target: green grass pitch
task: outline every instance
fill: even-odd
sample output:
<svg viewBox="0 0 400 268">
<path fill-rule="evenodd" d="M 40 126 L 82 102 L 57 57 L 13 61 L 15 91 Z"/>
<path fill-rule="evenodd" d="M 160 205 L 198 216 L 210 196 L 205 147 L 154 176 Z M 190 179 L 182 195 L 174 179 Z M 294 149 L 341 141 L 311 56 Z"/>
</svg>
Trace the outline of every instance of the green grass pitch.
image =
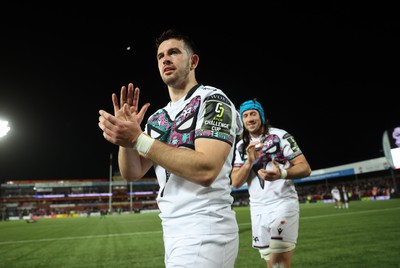
<svg viewBox="0 0 400 268">
<path fill-rule="evenodd" d="M 163 268 L 164 253 L 160 220 L 157 213 L 142 213 L 138 214 L 107 215 L 104 220 L 98 216 L 56 219 L 39 219 L 37 223 L 28 224 L 24 221 L 12 221 L 0 222 L 0 267 L 10 268 L 51 267 L 60 268 L 65 267 L 72 268 L 83 267 L 87 268 L 112 267 Z M 317 203 L 311 204 L 301 204 L 300 221 L 300 230 L 297 248 L 292 260 L 292 268 L 326 268 L 339 267 L 343 268 L 386 267 L 400 267 L 400 198 L 383 201 L 358 201 L 350 202 L 350 209 L 335 209 L 332 204 Z M 240 248 L 236 268 L 265 268 L 265 264 L 260 258 L 258 252 L 251 248 L 251 227 L 248 207 L 236 207 L 236 212 L 240 230 Z"/>
</svg>

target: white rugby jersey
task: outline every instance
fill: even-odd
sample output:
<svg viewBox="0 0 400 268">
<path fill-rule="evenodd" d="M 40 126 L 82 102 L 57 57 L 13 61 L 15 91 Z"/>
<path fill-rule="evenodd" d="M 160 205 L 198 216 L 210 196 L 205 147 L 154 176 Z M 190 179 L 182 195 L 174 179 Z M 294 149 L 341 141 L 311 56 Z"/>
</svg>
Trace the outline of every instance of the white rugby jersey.
<svg viewBox="0 0 400 268">
<path fill-rule="evenodd" d="M 340 191 L 339 189 L 335 188 L 334 188 L 331 190 L 332 198 L 337 200 L 341 200 Z"/>
<path fill-rule="evenodd" d="M 280 179 L 270 182 L 264 180 L 257 175 L 257 171 L 262 168 L 265 169 L 272 169 L 273 165 L 272 159 L 275 158 L 281 168 L 287 169 L 290 165 L 289 161 L 302 153 L 293 136 L 284 130 L 271 127 L 268 135 L 263 135 L 258 138 L 252 138 L 251 142 L 258 141 L 262 142 L 263 146 L 260 152 L 259 158 L 254 161 L 251 173 L 252 179 L 248 181 L 249 201 L 253 211 L 258 207 L 267 206 L 271 206 L 276 207 L 284 204 L 288 201 L 294 203 L 298 202 L 298 196 L 293 181 L 288 179 Z M 247 153 L 244 147 L 243 149 L 243 139 L 237 142 L 234 164 L 234 167 L 241 167 L 245 162 L 247 158 L 247 154 L 244 154 L 242 159 L 241 152 Z"/>
<path fill-rule="evenodd" d="M 233 201 L 230 185 L 230 175 L 234 152 L 235 137 L 242 131 L 240 116 L 234 105 L 221 90 L 210 86 L 197 85 L 183 98 L 175 103 L 170 103 L 150 116 L 145 127 L 145 132 L 152 137 L 175 147 L 185 148 L 189 150 L 195 150 L 195 139 L 201 138 L 218 139 L 231 145 L 232 149 L 215 181 L 207 188 L 184 179 L 166 170 L 161 166 L 154 163 L 154 167 L 160 188 L 157 198 L 163 229 L 166 236 L 193 234 L 219 234 L 237 232 L 238 228 L 234 211 L 230 208 Z"/>
</svg>

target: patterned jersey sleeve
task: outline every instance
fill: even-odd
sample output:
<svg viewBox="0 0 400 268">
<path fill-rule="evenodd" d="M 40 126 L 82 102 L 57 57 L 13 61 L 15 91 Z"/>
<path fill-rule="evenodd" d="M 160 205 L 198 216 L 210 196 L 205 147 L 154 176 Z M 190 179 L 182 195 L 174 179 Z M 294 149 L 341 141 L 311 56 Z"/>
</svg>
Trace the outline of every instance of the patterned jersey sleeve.
<svg viewBox="0 0 400 268">
<path fill-rule="evenodd" d="M 215 91 L 203 99 L 198 115 L 195 138 L 202 138 L 206 137 L 221 140 L 233 145 L 236 136 L 238 132 L 238 128 L 236 110 L 234 106 L 228 98 L 224 94 L 219 91 Z"/>
<path fill-rule="evenodd" d="M 299 155 L 303 153 L 302 152 L 299 147 L 293 136 L 287 132 L 285 132 L 282 139 L 283 149 L 284 154 L 289 161 L 293 159 Z"/>
</svg>

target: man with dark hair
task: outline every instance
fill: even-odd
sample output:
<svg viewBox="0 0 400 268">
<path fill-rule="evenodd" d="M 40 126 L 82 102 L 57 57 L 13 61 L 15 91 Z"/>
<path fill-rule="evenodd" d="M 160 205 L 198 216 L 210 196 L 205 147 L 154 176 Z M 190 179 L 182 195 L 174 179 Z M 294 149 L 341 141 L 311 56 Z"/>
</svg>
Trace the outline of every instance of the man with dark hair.
<svg viewBox="0 0 400 268">
<path fill-rule="evenodd" d="M 143 132 L 140 125 L 150 104 L 146 103 L 139 110 L 139 88 L 134 89 L 133 84 L 121 88 L 119 103 L 116 93 L 112 94 L 115 115 L 100 110 L 99 125 L 106 140 L 119 146 L 119 164 L 121 175 L 130 182 L 141 179 L 151 167 L 154 167 L 160 188 L 157 198 L 163 228 L 165 252 L 165 264 L 167 268 L 182 267 L 233 268 L 237 257 L 238 249 L 238 227 L 235 213 L 231 207 L 234 199 L 231 195 L 230 180 L 234 150 L 235 138 L 241 131 L 240 117 L 234 105 L 223 91 L 215 87 L 203 85 L 197 82 L 195 73 L 199 60 L 193 41 L 187 36 L 172 30 L 167 30 L 156 41 L 158 68 L 163 82 L 167 85 L 170 101 L 163 107 L 150 116 Z"/>
</svg>

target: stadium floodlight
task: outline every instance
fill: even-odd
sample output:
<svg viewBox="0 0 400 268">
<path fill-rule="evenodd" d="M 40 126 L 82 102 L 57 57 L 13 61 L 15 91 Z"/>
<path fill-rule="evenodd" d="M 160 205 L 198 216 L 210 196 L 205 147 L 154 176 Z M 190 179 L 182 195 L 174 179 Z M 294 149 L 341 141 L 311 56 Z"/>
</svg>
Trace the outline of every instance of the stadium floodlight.
<svg viewBox="0 0 400 268">
<path fill-rule="evenodd" d="M 10 128 L 8 125 L 8 121 L 2 120 L 0 120 L 0 138 L 4 136 L 9 132 Z"/>
</svg>

